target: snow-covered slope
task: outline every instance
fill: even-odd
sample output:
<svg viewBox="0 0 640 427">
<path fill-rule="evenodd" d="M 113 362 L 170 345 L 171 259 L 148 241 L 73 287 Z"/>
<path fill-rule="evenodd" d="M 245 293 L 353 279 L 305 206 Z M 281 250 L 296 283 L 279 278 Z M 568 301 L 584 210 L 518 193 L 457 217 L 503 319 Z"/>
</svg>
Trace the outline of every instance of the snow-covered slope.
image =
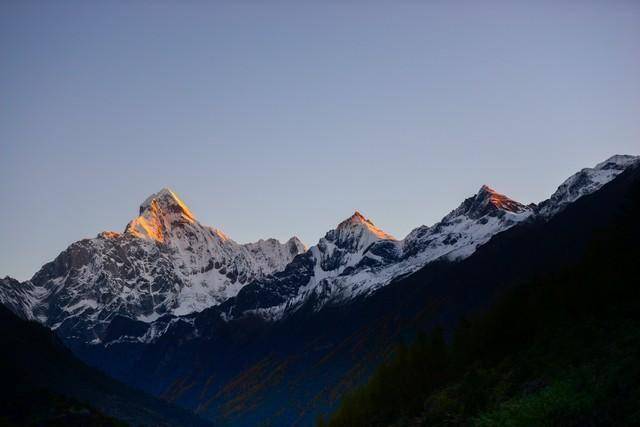
<svg viewBox="0 0 640 427">
<path fill-rule="evenodd" d="M 370 293 L 398 277 L 415 271 L 429 262 L 442 257 L 449 259 L 463 258 L 472 254 L 476 247 L 486 242 L 494 235 L 533 215 L 533 208 L 518 203 L 484 185 L 476 195 L 467 199 L 457 208 L 432 227 L 421 226 L 412 231 L 405 239 L 399 241 L 380 229 L 358 212 L 327 233 L 321 240 L 306 253 L 297 257 L 284 271 L 257 281 L 240 291 L 237 297 L 225 304 L 227 318 L 249 313 L 275 320 L 290 312 L 312 297 L 317 308 L 329 303 L 342 302 L 360 295 Z"/>
<path fill-rule="evenodd" d="M 224 305 L 224 317 L 229 318 L 250 314 L 276 320 L 299 308 L 305 302 L 312 301 L 317 309 L 329 303 L 342 303 L 361 295 L 367 295 L 396 279 L 411 273 L 433 261 L 443 259 L 454 261 L 466 258 L 495 235 L 523 221 L 537 219 L 546 220 L 580 197 L 595 192 L 630 166 L 640 164 L 640 157 L 616 155 L 592 168 L 584 169 L 566 180 L 550 198 L 537 206 L 533 204 L 526 206 L 508 198 L 485 185 L 475 194 L 433 226 L 420 226 L 410 232 L 404 239 L 399 241 L 375 227 L 372 222 L 357 213 L 330 232 L 306 253 L 296 258 L 284 271 L 250 284 Z M 343 232 L 347 223 L 352 229 L 347 233 Z M 366 232 L 371 226 L 376 232 Z M 348 234 L 348 239 L 338 238 Z"/>
<path fill-rule="evenodd" d="M 23 316 L 37 318 L 54 328 L 63 328 L 65 335 L 99 334 L 112 318 L 117 315 L 143 321 L 152 321 L 165 314 L 184 315 L 215 305 L 235 295 L 247 283 L 282 269 L 297 255 L 307 250 L 295 236 L 283 244 L 273 239 L 243 245 L 235 242 L 218 230 L 200 224 L 180 199 L 170 190 L 164 189 L 143 201 L 138 217 L 130 222 L 123 233 L 104 232 L 92 239 L 85 239 L 74 243 L 34 275 L 25 291 Z"/>
<path fill-rule="evenodd" d="M 404 239 L 403 246 L 405 258 L 415 257 L 428 261 L 447 255 L 450 260 L 470 255 L 476 247 L 486 242 L 494 235 L 530 217 L 533 213 L 533 207 L 524 205 L 510 199 L 487 186 L 483 185 L 476 195 L 465 200 L 461 205 L 446 216 L 438 223 L 431 227 L 422 226 L 415 229 Z"/>
<path fill-rule="evenodd" d="M 201 310 L 212 305 L 217 304 L 236 294 L 243 285 L 253 280 L 283 269 L 296 255 L 305 251 L 305 246 L 295 236 L 283 244 L 274 239 L 270 239 L 242 245 L 232 240 L 221 231 L 200 224 L 186 206 L 171 190 L 165 189 L 149 197 L 140 207 L 140 216 L 129 223 L 125 230 L 125 234 L 141 239 L 158 243 L 170 253 L 171 263 L 186 286 L 181 287 L 171 310 L 173 314 L 179 315 Z"/>
<path fill-rule="evenodd" d="M 34 307 L 38 302 L 41 296 L 37 294 L 37 289 L 29 280 L 22 283 L 8 276 L 0 280 L 0 303 L 22 318 L 29 320 L 33 320 L 33 311 Z"/>
<path fill-rule="evenodd" d="M 615 155 L 604 161 L 598 164 L 593 168 L 585 168 L 570 177 L 561 184 L 553 195 L 547 200 L 539 204 L 539 211 L 540 215 L 547 218 L 552 216 L 559 212 L 565 207 L 579 198 L 583 196 L 594 192 L 613 179 L 627 168 L 633 165 L 640 163 L 640 156 L 620 155 Z"/>
</svg>

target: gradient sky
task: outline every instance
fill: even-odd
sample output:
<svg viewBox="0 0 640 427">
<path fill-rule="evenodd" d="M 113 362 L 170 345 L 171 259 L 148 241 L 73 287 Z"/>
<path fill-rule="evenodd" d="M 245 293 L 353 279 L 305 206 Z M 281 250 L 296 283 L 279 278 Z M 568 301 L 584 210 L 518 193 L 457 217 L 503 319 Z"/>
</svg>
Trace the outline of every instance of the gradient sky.
<svg viewBox="0 0 640 427">
<path fill-rule="evenodd" d="M 247 2 L 243 3 L 155 2 L 36 2 L 4 0 L 0 5 L 0 194 L 0 274 L 26 279 L 73 241 L 107 230 L 122 231 L 147 196 L 165 186 L 174 189 L 203 223 L 220 228 L 239 243 L 272 236 L 284 240 L 295 233 L 310 245 L 356 209 L 399 238 L 418 225 L 434 223 L 485 183 L 521 202 L 537 202 L 548 197 L 568 175 L 617 153 L 640 153 L 640 1 L 460 2 Z"/>
</svg>

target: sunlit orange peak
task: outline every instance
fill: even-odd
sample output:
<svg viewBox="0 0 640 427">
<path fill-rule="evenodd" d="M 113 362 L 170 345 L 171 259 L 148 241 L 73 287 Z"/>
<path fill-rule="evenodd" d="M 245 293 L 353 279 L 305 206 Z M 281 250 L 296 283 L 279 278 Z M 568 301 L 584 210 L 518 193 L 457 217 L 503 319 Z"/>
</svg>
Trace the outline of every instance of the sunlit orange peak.
<svg viewBox="0 0 640 427">
<path fill-rule="evenodd" d="M 381 239 L 396 240 L 395 237 L 385 232 L 379 228 L 375 226 L 373 222 L 367 218 L 357 210 L 356 210 L 353 215 L 346 220 L 339 224 L 339 228 L 344 226 L 347 224 L 361 224 L 368 229 L 371 233 L 375 235 Z"/>
<path fill-rule="evenodd" d="M 488 201 L 494 206 L 501 209 L 516 212 L 521 210 L 525 207 L 517 202 L 504 195 L 497 192 L 493 189 L 487 185 L 483 185 L 479 190 L 479 194 L 486 193 L 488 196 Z"/>
<path fill-rule="evenodd" d="M 162 211 L 166 210 L 173 211 L 178 208 L 184 218 L 190 222 L 195 222 L 195 217 L 193 214 L 183 201 L 177 196 L 177 194 L 170 189 L 166 187 L 147 198 L 140 208 L 140 213 L 142 214 L 144 210 L 155 203 L 157 208 Z"/>
<path fill-rule="evenodd" d="M 165 238 L 164 234 L 167 228 L 176 221 L 182 221 L 193 223 L 196 221 L 194 216 L 187 206 L 182 201 L 173 191 L 164 187 L 161 191 L 150 196 L 140 205 L 140 215 L 129 223 L 125 231 L 130 234 L 142 238 L 149 238 L 159 242 L 164 242 Z"/>
</svg>

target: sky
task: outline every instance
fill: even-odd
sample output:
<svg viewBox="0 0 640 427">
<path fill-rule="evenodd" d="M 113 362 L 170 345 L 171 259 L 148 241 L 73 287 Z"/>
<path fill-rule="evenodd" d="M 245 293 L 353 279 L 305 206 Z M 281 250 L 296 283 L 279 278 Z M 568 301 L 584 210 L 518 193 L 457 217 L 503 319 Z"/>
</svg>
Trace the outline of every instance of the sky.
<svg viewBox="0 0 640 427">
<path fill-rule="evenodd" d="M 26 280 L 71 243 L 106 230 L 122 231 L 147 196 L 167 186 L 179 195 L 202 223 L 219 228 L 239 243 L 270 237 L 284 240 L 295 234 L 310 246 L 356 209 L 399 239 L 419 224 L 433 224 L 485 184 L 525 204 L 546 199 L 567 176 L 617 153 L 640 154 L 640 1 L 566 1 L 284 2 L 0 1 L 0 265 L 0 274 Z"/>
</svg>

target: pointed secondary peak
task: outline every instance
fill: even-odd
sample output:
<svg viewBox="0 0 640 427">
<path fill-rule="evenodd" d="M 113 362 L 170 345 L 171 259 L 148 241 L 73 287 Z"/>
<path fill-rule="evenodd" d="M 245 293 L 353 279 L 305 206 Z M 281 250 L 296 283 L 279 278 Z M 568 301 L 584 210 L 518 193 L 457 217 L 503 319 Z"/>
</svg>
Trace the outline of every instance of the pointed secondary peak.
<svg viewBox="0 0 640 427">
<path fill-rule="evenodd" d="M 359 212 L 357 210 L 353 215 L 338 224 L 336 228 L 327 232 L 324 238 L 320 240 L 319 247 L 323 247 L 326 242 L 330 242 L 339 248 L 353 253 L 364 250 L 374 243 L 380 240 L 396 240 L 393 236 L 376 227 L 372 222 Z"/>
<path fill-rule="evenodd" d="M 477 199 L 487 200 L 491 202 L 492 200 L 496 200 L 500 198 L 509 198 L 499 193 L 492 188 L 485 184 L 480 187 L 480 188 L 476 194 Z"/>
<path fill-rule="evenodd" d="M 392 235 L 385 232 L 376 226 L 372 221 L 356 210 L 353 215 L 348 218 L 340 223 L 336 228 L 338 231 L 342 231 L 355 228 L 362 228 L 366 230 L 377 238 L 380 239 L 386 239 L 397 240 Z"/>
<path fill-rule="evenodd" d="M 520 213 L 530 209 L 526 206 L 520 203 L 515 201 L 504 195 L 499 193 L 487 185 L 483 185 L 479 190 L 476 195 L 467 199 L 455 210 L 451 212 L 448 216 L 450 218 L 464 215 L 473 219 L 478 219 L 486 215 L 497 215 L 504 212 Z"/>
<path fill-rule="evenodd" d="M 352 214 L 352 215 L 340 223 L 337 228 L 343 228 L 353 224 L 368 224 L 373 225 L 373 223 L 357 210 Z"/>
<path fill-rule="evenodd" d="M 496 191 L 487 185 L 485 184 L 483 184 L 479 190 L 478 193 L 479 194 L 487 193 L 492 194 L 498 194 Z"/>
<path fill-rule="evenodd" d="M 357 210 L 347 219 L 347 221 L 354 222 L 370 222 L 366 217 Z"/>
<path fill-rule="evenodd" d="M 297 236 L 293 236 L 285 243 L 289 246 L 293 248 L 298 248 L 300 251 L 300 253 L 305 252 L 308 248 L 306 244 L 299 238 Z"/>
<path fill-rule="evenodd" d="M 478 192 L 476 198 L 478 203 L 478 207 L 485 207 L 489 205 L 501 210 L 512 212 L 521 212 L 526 209 L 526 206 L 518 202 L 513 200 L 506 196 L 496 191 L 487 185 L 483 185 Z"/>
</svg>

